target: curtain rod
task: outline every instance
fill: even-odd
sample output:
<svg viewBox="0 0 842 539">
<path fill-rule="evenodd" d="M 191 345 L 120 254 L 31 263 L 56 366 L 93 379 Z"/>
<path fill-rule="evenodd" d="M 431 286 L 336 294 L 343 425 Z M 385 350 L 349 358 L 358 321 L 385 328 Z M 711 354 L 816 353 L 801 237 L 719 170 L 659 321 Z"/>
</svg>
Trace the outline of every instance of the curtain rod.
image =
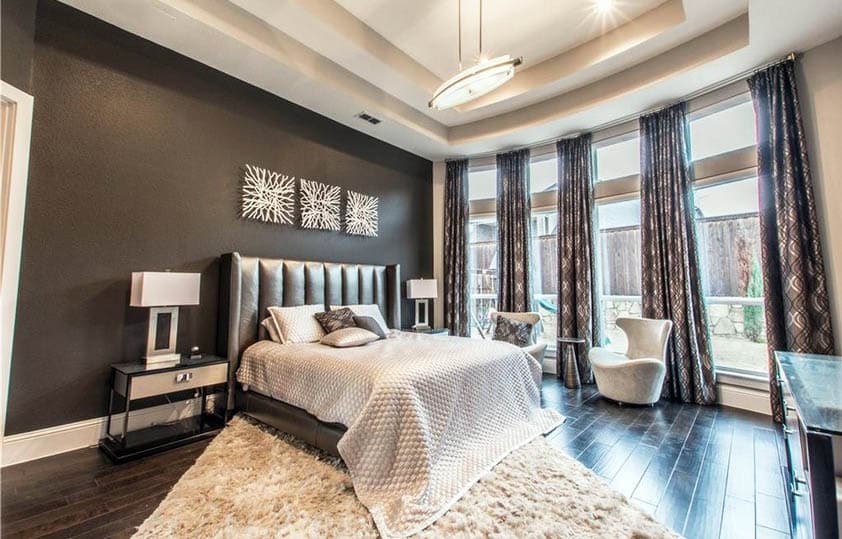
<svg viewBox="0 0 842 539">
<path fill-rule="evenodd" d="M 745 79 L 757 72 L 782 63 L 796 59 L 797 53 L 791 52 L 787 55 L 743 71 L 726 79 L 693 92 L 675 100 L 666 105 L 660 105 L 601 124 L 583 131 L 579 131 L 520 146 L 468 156 L 467 159 L 479 159 L 493 156 L 502 153 L 530 148 L 535 148 L 554 143 L 561 140 L 575 137 L 588 132 L 593 133 L 607 129 L 638 119 L 642 116 L 655 112 L 684 101 L 688 101 Z M 444 162 L 465 159 L 465 156 L 460 158 L 447 158 Z"/>
</svg>

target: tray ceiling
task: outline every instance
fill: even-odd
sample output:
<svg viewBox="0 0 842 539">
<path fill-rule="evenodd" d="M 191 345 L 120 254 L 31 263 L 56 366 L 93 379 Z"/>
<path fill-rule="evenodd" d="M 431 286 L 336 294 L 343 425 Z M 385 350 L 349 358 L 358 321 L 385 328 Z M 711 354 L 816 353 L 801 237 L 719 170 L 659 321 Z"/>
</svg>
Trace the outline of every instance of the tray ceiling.
<svg viewBox="0 0 842 539">
<path fill-rule="evenodd" d="M 434 160 L 497 150 L 570 134 L 673 100 L 792 51 L 804 50 L 842 34 L 842 3 L 837 0 L 615 0 L 609 13 L 598 13 L 593 0 L 526 0 L 484 3 L 483 48 L 489 57 L 507 53 L 525 58 L 514 79 L 490 94 L 455 110 L 435 111 L 426 106 L 433 89 L 457 71 L 457 0 L 62 0 L 72 6 L 372 136 Z M 462 0 L 463 66 L 476 60 L 479 0 Z M 383 121 L 375 126 L 355 117 L 363 110 Z"/>
</svg>

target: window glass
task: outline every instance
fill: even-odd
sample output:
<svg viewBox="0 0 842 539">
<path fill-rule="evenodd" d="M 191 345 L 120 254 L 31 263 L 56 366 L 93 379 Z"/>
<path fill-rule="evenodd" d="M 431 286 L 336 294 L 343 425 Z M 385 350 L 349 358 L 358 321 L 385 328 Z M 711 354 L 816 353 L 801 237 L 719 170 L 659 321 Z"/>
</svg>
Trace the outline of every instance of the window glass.
<svg viewBox="0 0 842 539">
<path fill-rule="evenodd" d="M 598 247 L 599 258 L 598 263 L 601 284 L 601 295 L 600 302 L 605 346 L 614 351 L 622 353 L 627 350 L 627 340 L 625 334 L 616 326 L 617 317 L 641 317 L 641 265 L 640 242 L 640 199 L 633 199 L 624 201 L 599 204 L 597 210 L 599 224 Z"/>
<path fill-rule="evenodd" d="M 470 218 L 468 241 L 469 245 L 468 262 L 470 301 L 471 337 L 481 337 L 480 331 L 487 331 L 490 326 L 489 312 L 492 308 L 496 308 L 497 300 L 497 228 L 496 217 L 474 217 Z"/>
<path fill-rule="evenodd" d="M 535 211 L 532 216 L 531 230 L 532 234 L 532 262 L 534 303 L 533 308 L 540 313 L 542 320 L 540 338 L 552 347 L 556 346 L 558 273 L 557 252 L 558 211 Z"/>
<path fill-rule="evenodd" d="M 601 181 L 619 178 L 640 173 L 640 140 L 638 136 L 627 140 L 611 144 L 598 146 L 595 151 L 596 157 L 596 180 Z"/>
<path fill-rule="evenodd" d="M 538 193 L 548 191 L 553 191 L 557 189 L 557 157 L 546 159 L 533 159 L 531 162 L 531 169 L 530 174 L 531 178 L 531 193 Z"/>
<path fill-rule="evenodd" d="M 714 359 L 717 367 L 757 373 L 767 371 L 762 278 L 760 262 L 758 205 L 756 177 L 724 184 L 697 188 L 695 192 L 695 212 L 702 280 Z"/>
<path fill-rule="evenodd" d="M 755 118 L 752 101 L 748 101 L 740 104 L 694 120 L 689 123 L 691 154 L 692 161 L 755 145 L 756 141 L 755 126 Z"/>
<path fill-rule="evenodd" d="M 468 176 L 469 190 L 469 200 L 479 200 L 496 198 L 496 168 L 492 168 L 488 170 L 470 171 Z"/>
</svg>

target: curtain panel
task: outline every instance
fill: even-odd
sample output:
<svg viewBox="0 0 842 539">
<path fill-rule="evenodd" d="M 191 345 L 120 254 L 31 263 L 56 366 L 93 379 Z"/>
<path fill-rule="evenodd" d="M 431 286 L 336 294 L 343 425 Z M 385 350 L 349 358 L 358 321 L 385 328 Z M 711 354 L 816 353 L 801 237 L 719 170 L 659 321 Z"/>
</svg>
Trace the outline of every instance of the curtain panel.
<svg viewBox="0 0 842 539">
<path fill-rule="evenodd" d="M 593 375 L 588 358 L 590 347 L 601 345 L 602 339 L 597 287 L 595 240 L 593 185 L 593 163 L 590 133 L 575 138 L 559 140 L 556 146 L 558 161 L 558 235 L 557 239 L 559 268 L 558 295 L 558 336 L 584 339 L 585 343 L 578 355 L 580 380 L 584 383 L 593 383 Z"/>
<path fill-rule="evenodd" d="M 807 353 L 834 354 L 834 343 L 826 279 L 806 144 L 799 107 L 794 60 L 788 60 L 757 72 L 748 79 L 756 116 L 759 206 L 760 210 L 760 236 L 772 411 L 776 421 L 783 420 L 773 353 L 777 350 Z"/>
<path fill-rule="evenodd" d="M 694 217 L 695 206 L 690 174 L 685 103 L 641 117 L 641 221 L 642 313 L 645 318 L 668 319 L 674 323 L 667 360 L 663 397 L 700 404 L 713 404 L 716 398 L 713 362 L 702 290 Z"/>
<path fill-rule="evenodd" d="M 530 271 L 531 245 L 530 152 L 528 148 L 497 155 L 497 208 L 498 234 L 498 310 L 510 312 L 527 312 L 532 310 L 532 281 Z"/>
<path fill-rule="evenodd" d="M 469 336 L 469 290 L 468 257 L 469 198 L 468 177 L 468 159 L 446 162 L 446 172 L 444 202 L 444 299 L 445 325 L 454 336 Z"/>
</svg>

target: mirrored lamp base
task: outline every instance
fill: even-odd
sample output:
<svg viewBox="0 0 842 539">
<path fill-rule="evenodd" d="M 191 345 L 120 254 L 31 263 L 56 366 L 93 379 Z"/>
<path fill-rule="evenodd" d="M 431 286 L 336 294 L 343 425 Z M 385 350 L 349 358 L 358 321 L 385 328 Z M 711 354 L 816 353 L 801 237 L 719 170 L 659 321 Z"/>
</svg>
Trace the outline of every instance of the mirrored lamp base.
<svg viewBox="0 0 842 539">
<path fill-rule="evenodd" d="M 416 330 L 425 330 L 430 329 L 429 322 L 429 303 L 428 299 L 416 299 L 415 319 L 415 323 L 412 327 Z M 422 310 L 423 312 L 423 318 L 422 315 Z"/>
<path fill-rule="evenodd" d="M 178 322 L 178 307 L 152 307 L 150 313 L 147 346 L 144 358 L 147 364 L 154 363 L 174 363 L 180 361 L 180 355 L 176 351 L 176 345 Z"/>
</svg>

